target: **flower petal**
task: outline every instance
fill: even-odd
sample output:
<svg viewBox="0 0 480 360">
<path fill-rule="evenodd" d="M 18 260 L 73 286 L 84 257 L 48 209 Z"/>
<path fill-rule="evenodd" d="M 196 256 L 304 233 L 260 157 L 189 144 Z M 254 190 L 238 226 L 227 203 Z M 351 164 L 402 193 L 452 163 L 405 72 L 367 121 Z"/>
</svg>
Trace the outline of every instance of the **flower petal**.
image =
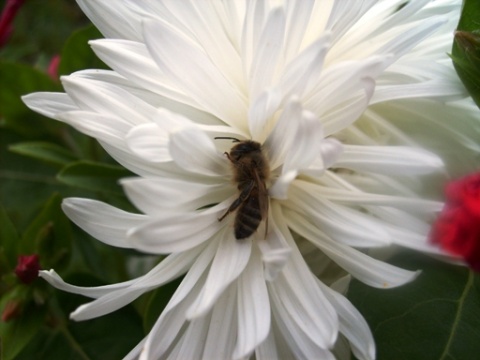
<svg viewBox="0 0 480 360">
<path fill-rule="evenodd" d="M 208 333 L 203 352 L 202 359 L 207 360 L 218 358 L 219 359 L 231 359 L 234 350 L 237 333 L 237 312 L 236 308 L 237 302 L 236 291 L 236 287 L 232 285 L 218 298 L 213 308 Z"/>
<path fill-rule="evenodd" d="M 248 264 L 245 269 L 239 277 L 237 282 L 238 322 L 237 340 L 233 358 L 239 359 L 247 357 L 254 352 L 255 348 L 265 340 L 270 330 L 270 304 L 261 261 L 259 251 L 254 247 Z"/>
<path fill-rule="evenodd" d="M 60 78 L 66 91 L 79 108 L 83 110 L 97 112 L 101 114 L 116 116 L 134 125 L 146 122 L 153 116 L 156 111 L 154 107 L 121 88 L 101 81 L 88 79 L 74 75 Z"/>
<path fill-rule="evenodd" d="M 272 83 L 273 78 L 282 54 L 285 31 L 285 14 L 282 7 L 278 7 L 269 12 L 265 23 L 259 38 L 257 46 L 254 51 L 249 74 L 249 95 L 254 100 L 264 89 L 269 87 Z"/>
<path fill-rule="evenodd" d="M 38 92 L 22 96 L 22 100 L 30 109 L 43 115 L 51 118 L 55 119 L 57 114 L 69 111 L 78 110 L 77 106 L 74 102 L 67 94 L 63 93 L 58 93 Z"/>
<path fill-rule="evenodd" d="M 163 177 L 154 179 L 140 178 L 132 178 L 120 180 L 127 195 L 134 205 L 144 213 L 151 215 L 161 215 L 166 211 L 193 211 L 215 203 L 219 203 L 232 195 L 232 190 L 228 184 L 209 184 L 200 182 L 190 178 L 174 178 Z"/>
<path fill-rule="evenodd" d="M 184 169 L 191 172 L 209 176 L 225 176 L 228 163 L 217 151 L 213 142 L 201 129 L 190 127 L 174 132 L 170 137 L 169 148 L 171 156 L 175 163 Z"/>
<path fill-rule="evenodd" d="M 213 114 L 229 125 L 245 130 L 246 106 L 246 100 L 239 90 L 230 84 L 215 65 L 211 61 L 203 50 L 189 38 L 163 21 L 145 20 L 143 24 L 146 44 L 152 56 L 162 70 L 182 91 L 190 96 L 205 110 Z M 188 73 L 184 69 L 189 69 Z M 218 101 L 219 97 L 223 101 Z"/>
<path fill-rule="evenodd" d="M 106 244 L 122 248 L 132 248 L 131 244 L 127 240 L 127 233 L 130 229 L 145 223 L 148 218 L 144 215 L 130 213 L 116 208 L 100 201 L 80 198 L 68 198 L 63 201 L 62 208 L 68 217 L 77 225 L 92 236 Z"/>
<path fill-rule="evenodd" d="M 192 248 L 204 242 L 209 239 L 221 229 L 225 224 L 218 221 L 218 218 L 225 210 L 229 205 L 228 200 L 224 202 L 206 210 L 188 212 L 188 213 L 164 213 L 141 225 L 130 229 L 128 236 L 128 240 L 135 249 L 149 253 L 159 254 L 184 251 Z"/>
<path fill-rule="evenodd" d="M 236 280 L 246 267 L 250 257 L 252 244 L 251 240 L 244 240 L 240 241 L 235 238 L 233 232 L 228 227 L 223 230 L 223 238 L 219 246 L 212 264 L 205 284 L 200 294 L 187 312 L 187 318 L 192 319 L 203 315 L 212 308 L 215 302 L 229 284 Z"/>
<path fill-rule="evenodd" d="M 169 134 L 153 123 L 139 125 L 131 129 L 127 135 L 126 140 L 130 149 L 138 156 L 149 160 L 149 161 L 158 163 L 172 161 L 168 148 L 169 140 Z"/>
<path fill-rule="evenodd" d="M 423 174 L 437 171 L 443 167 L 443 162 L 437 155 L 422 149 L 417 149 L 412 147 L 394 146 L 367 146 L 345 145 L 343 152 L 334 167 L 343 167 L 363 171 L 369 171 L 377 173 L 406 175 L 404 174 Z"/>
<path fill-rule="evenodd" d="M 118 73 L 140 86 L 166 98 L 195 107 L 197 104 L 168 81 L 151 57 L 145 45 L 141 43 L 126 40 L 116 39 L 103 39 L 89 42 L 96 55 Z"/>
<path fill-rule="evenodd" d="M 183 274 L 187 271 L 198 256 L 203 247 L 198 247 L 187 252 L 172 254 L 166 258 L 146 275 L 138 279 L 127 288 L 122 288 L 104 295 L 89 303 L 84 304 L 77 308 L 70 316 L 74 320 L 79 321 L 86 320 L 104 315 L 112 312 L 126 305 L 134 300 L 147 291 L 165 284 L 169 282 Z"/>
<path fill-rule="evenodd" d="M 70 293 L 77 294 L 92 298 L 98 298 L 103 296 L 109 293 L 114 292 L 118 290 L 127 288 L 139 279 L 135 279 L 124 282 L 109 285 L 94 287 L 84 287 L 72 285 L 67 283 L 52 269 L 50 270 L 43 270 L 39 272 L 39 276 L 46 280 L 50 284 L 56 288 Z"/>
<path fill-rule="evenodd" d="M 315 226 L 305 220 L 303 216 L 289 210 L 284 210 L 285 215 L 289 225 L 293 230 L 313 243 L 323 251 L 340 266 L 350 273 L 359 280 L 368 285 L 379 288 L 390 288 L 402 285 L 413 280 L 419 275 L 419 271 L 407 271 L 372 258 L 350 247 L 334 241 L 328 237 Z"/>
<path fill-rule="evenodd" d="M 262 260 L 264 264 L 265 279 L 268 281 L 273 281 L 282 270 L 288 261 L 291 250 L 285 238 L 285 236 L 277 225 L 277 223 L 284 223 L 283 215 L 277 202 L 272 202 L 270 207 L 271 213 L 269 216 L 269 226 L 267 238 L 258 241 L 258 246 L 262 254 Z"/>
<path fill-rule="evenodd" d="M 349 340 L 353 353 L 358 359 L 367 360 L 375 360 L 375 343 L 373 336 L 367 323 L 359 311 L 354 307 L 350 301 L 340 294 L 329 288 L 319 280 L 317 280 L 318 287 L 321 287 L 326 296 L 335 309 L 339 317 L 340 325 L 340 332 Z"/>
</svg>

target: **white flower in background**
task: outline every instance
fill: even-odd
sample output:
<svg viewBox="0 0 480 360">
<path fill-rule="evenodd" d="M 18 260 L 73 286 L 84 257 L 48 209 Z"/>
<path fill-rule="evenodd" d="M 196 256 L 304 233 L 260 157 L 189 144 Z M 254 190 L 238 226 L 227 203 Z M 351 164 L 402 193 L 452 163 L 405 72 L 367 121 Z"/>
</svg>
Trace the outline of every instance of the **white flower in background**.
<svg viewBox="0 0 480 360">
<path fill-rule="evenodd" d="M 400 269 L 368 256 L 365 250 L 396 245 L 436 254 L 440 253 L 426 242 L 430 219 L 442 204 L 419 198 L 423 174 L 446 172 L 443 164 L 454 164 L 458 173 L 471 166 L 479 149 L 474 140 L 475 107 L 463 98 L 464 92 L 447 57 L 461 1 L 305 1 L 186 1 L 110 1 L 78 0 L 80 6 L 107 39 L 91 41 L 92 49 L 113 71 L 86 70 L 61 78 L 66 93 L 36 93 L 23 98 L 31 109 L 66 123 L 97 139 L 117 161 L 141 177 L 121 181 L 127 195 L 142 214 L 129 213 L 98 201 L 75 198 L 65 200 L 63 207 L 69 217 L 92 236 L 109 245 L 168 256 L 144 276 L 127 282 L 90 289 L 66 284 L 52 269 L 40 275 L 57 288 L 95 298 L 70 315 L 74 320 L 86 320 L 115 311 L 145 293 L 185 274 L 184 279 L 147 337 L 127 357 L 146 359 L 170 358 L 239 359 L 255 355 L 256 359 L 289 358 L 331 359 L 335 344 L 338 358 L 346 355 L 339 331 L 359 359 L 375 358 L 373 338 L 364 319 L 338 290 L 345 290 L 348 278 L 327 279 L 322 275 L 333 261 L 353 277 L 373 287 L 392 288 L 413 280 L 418 273 Z M 239 194 L 229 158 L 223 154 L 238 143 L 215 137 L 228 137 L 259 142 L 269 163 L 270 175 L 266 182 L 269 196 L 268 218 L 250 238 L 237 240 L 234 233 L 235 212 L 218 221 Z"/>
</svg>

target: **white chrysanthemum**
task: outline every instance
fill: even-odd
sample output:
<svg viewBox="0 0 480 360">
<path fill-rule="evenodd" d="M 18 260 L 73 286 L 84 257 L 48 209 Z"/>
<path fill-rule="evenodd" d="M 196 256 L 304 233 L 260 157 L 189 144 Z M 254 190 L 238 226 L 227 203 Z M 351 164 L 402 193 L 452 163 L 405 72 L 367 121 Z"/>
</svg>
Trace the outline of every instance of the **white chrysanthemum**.
<svg viewBox="0 0 480 360">
<path fill-rule="evenodd" d="M 423 174 L 444 171 L 443 161 L 455 163 L 457 172 L 469 167 L 479 147 L 471 139 L 479 129 L 472 126 L 476 120 L 471 103 L 459 100 L 465 95 L 447 56 L 461 1 L 349 0 L 293 1 L 79 0 L 80 6 L 107 38 L 90 42 L 93 50 L 113 71 L 86 70 L 61 79 L 66 93 L 36 93 L 23 98 L 31 109 L 68 124 L 97 139 L 115 159 L 141 177 L 121 181 L 128 196 L 142 214 L 132 214 L 98 201 L 74 198 L 65 200 L 63 207 L 70 219 L 105 244 L 168 256 L 143 277 L 123 283 L 95 288 L 82 288 L 64 283 L 52 269 L 40 275 L 57 288 L 95 298 L 72 313 L 74 320 L 86 320 L 115 311 L 145 293 L 185 274 L 184 279 L 148 336 L 127 357 L 146 359 L 170 358 L 239 359 L 255 355 L 256 359 L 289 358 L 330 359 L 340 331 L 359 360 L 375 358 L 374 341 L 362 316 L 337 290 L 346 284 L 343 279 L 327 286 L 319 277 L 331 260 L 363 283 L 386 289 L 411 281 L 418 273 L 400 269 L 366 255 L 364 249 L 397 245 L 437 254 L 427 243 L 428 220 L 442 204 L 418 198 Z M 229 160 L 222 154 L 234 144 L 227 140 L 213 140 L 219 136 L 260 141 L 270 164 L 268 229 L 266 239 L 264 225 L 247 240 L 236 240 L 233 231 L 234 213 L 219 223 L 218 219 L 238 196 Z M 324 257 L 322 263 L 306 265 L 313 252 L 309 244 L 315 245 L 314 259 Z"/>
</svg>

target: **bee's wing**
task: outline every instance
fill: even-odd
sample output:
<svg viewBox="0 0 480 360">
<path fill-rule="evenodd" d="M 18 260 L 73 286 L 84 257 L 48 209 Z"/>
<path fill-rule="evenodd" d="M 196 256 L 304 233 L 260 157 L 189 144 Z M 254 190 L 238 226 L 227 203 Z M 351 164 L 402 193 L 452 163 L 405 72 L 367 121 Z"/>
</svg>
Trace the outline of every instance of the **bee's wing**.
<svg viewBox="0 0 480 360">
<path fill-rule="evenodd" d="M 259 207 L 262 219 L 262 220 L 266 220 L 265 229 L 265 238 L 266 238 L 268 230 L 268 215 L 269 205 L 268 190 L 267 192 L 265 181 L 261 180 L 257 170 L 254 169 L 254 177 L 258 190 L 258 197 Z"/>
</svg>

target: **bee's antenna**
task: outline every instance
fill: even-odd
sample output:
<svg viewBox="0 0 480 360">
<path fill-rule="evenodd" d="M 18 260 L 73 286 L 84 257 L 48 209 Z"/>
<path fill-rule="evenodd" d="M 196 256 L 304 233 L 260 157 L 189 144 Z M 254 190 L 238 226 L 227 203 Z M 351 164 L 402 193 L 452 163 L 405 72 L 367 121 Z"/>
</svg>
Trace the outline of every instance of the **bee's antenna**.
<svg viewBox="0 0 480 360">
<path fill-rule="evenodd" d="M 240 142 L 240 140 L 236 138 L 232 137 L 216 137 L 213 139 L 230 139 L 234 141 L 232 142 Z"/>
</svg>

